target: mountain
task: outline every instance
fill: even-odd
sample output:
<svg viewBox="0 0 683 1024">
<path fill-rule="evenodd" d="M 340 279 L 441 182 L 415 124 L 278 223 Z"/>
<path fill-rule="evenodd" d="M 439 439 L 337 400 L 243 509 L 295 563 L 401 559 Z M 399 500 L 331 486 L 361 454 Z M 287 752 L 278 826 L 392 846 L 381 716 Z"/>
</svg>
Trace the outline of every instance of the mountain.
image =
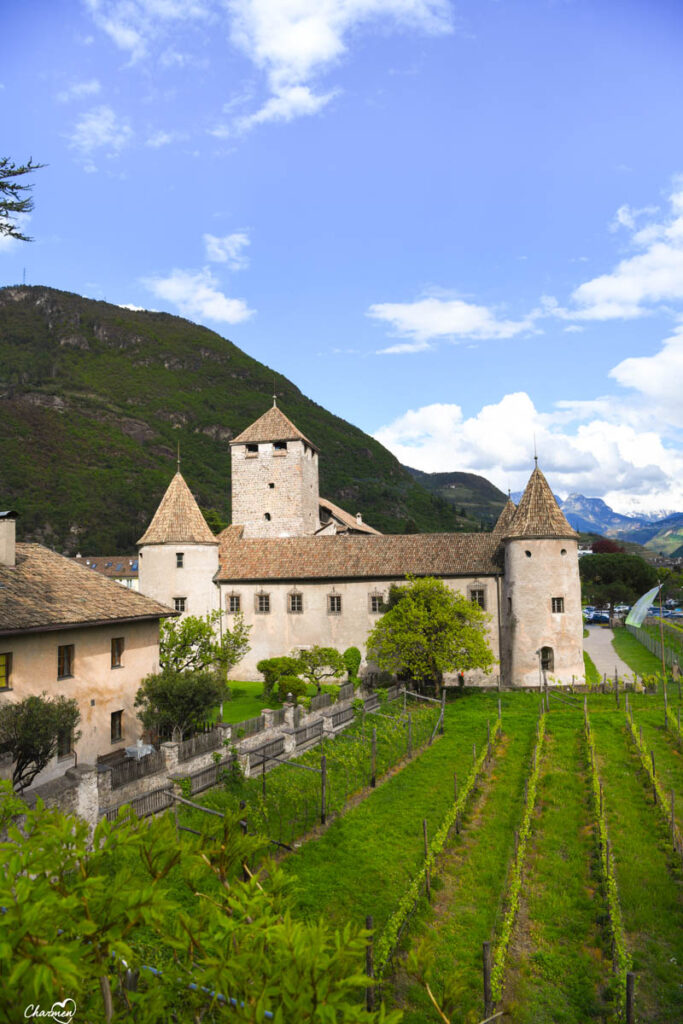
<svg viewBox="0 0 683 1024">
<path fill-rule="evenodd" d="M 130 310 L 48 287 L 16 287 L 0 288 L 0 507 L 19 511 L 18 533 L 24 540 L 38 540 L 65 552 L 131 551 L 150 520 L 174 472 L 179 444 L 183 475 L 216 528 L 230 519 L 230 458 L 228 442 L 269 408 L 274 384 L 281 409 L 321 448 L 320 475 L 321 493 L 384 532 L 473 530 L 478 524 L 417 480 L 377 441 L 304 396 L 294 384 L 210 330 L 169 314 Z"/>
<path fill-rule="evenodd" d="M 470 473 L 456 472 L 428 473 L 408 467 L 403 467 L 421 484 L 442 499 L 453 504 L 462 515 L 469 515 L 479 520 L 487 529 L 494 524 L 507 500 L 506 495 L 482 476 Z"/>
</svg>

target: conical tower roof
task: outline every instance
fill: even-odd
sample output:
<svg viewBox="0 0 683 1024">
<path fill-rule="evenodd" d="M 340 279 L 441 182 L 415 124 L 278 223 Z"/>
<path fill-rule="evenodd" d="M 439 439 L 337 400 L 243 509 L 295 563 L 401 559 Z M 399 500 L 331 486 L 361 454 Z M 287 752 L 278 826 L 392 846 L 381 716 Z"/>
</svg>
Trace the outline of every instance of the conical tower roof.
<svg viewBox="0 0 683 1024">
<path fill-rule="evenodd" d="M 263 443 L 279 441 L 301 440 L 318 452 L 318 447 L 305 437 L 302 433 L 274 403 L 272 407 L 239 435 L 230 442 L 231 445 L 250 443 Z"/>
<path fill-rule="evenodd" d="M 495 538 L 502 539 L 506 535 L 517 510 L 517 507 L 509 496 L 508 499 L 493 529 L 492 534 Z"/>
<path fill-rule="evenodd" d="M 504 535 L 506 539 L 515 538 L 570 538 L 575 539 L 579 536 L 571 527 L 560 509 L 550 488 L 543 474 L 536 465 L 513 517 Z"/>
<path fill-rule="evenodd" d="M 137 543 L 140 546 L 145 544 L 184 543 L 218 544 L 218 540 L 211 531 L 179 469 L 172 480 L 147 530 Z"/>
</svg>

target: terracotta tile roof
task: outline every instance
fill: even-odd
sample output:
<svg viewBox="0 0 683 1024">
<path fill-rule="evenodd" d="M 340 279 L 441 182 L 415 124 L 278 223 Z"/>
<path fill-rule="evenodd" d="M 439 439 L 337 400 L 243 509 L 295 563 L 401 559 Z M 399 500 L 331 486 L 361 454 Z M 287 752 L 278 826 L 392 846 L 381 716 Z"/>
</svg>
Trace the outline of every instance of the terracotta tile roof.
<svg viewBox="0 0 683 1024">
<path fill-rule="evenodd" d="M 518 506 L 509 498 L 501 513 L 493 529 L 493 535 L 501 539 L 505 536 L 515 514 Z"/>
<path fill-rule="evenodd" d="M 361 533 L 380 535 L 380 531 L 375 529 L 363 522 L 359 522 L 356 517 L 327 499 L 320 497 L 319 502 L 320 508 L 328 513 L 341 524 L 349 530 Z"/>
<path fill-rule="evenodd" d="M 163 604 L 128 589 L 77 563 L 75 559 L 64 557 L 38 544 L 18 543 L 16 547 L 16 565 L 0 565 L 0 635 L 99 623 L 163 617 L 176 614 Z"/>
<path fill-rule="evenodd" d="M 74 561 L 109 578 L 115 579 L 126 578 L 138 578 L 138 554 L 129 555 L 103 556 L 75 556 Z"/>
<path fill-rule="evenodd" d="M 570 526 L 559 507 L 551 490 L 542 472 L 536 466 L 532 474 L 512 520 L 505 532 L 505 538 L 562 537 L 577 539 L 578 535 Z"/>
<path fill-rule="evenodd" d="M 288 418 L 278 407 L 275 405 L 229 443 L 232 445 L 250 443 L 264 443 L 277 441 L 302 440 L 313 449 L 319 450 Z"/>
<path fill-rule="evenodd" d="M 499 542 L 489 533 L 463 534 L 361 535 L 349 534 L 259 539 L 242 539 L 242 526 L 231 526 L 220 534 L 218 581 L 335 578 L 403 578 L 406 574 L 448 576 L 467 576 L 483 574 L 501 574 L 501 569 L 493 560 Z"/>
<path fill-rule="evenodd" d="M 217 539 L 211 531 L 181 473 L 178 471 L 173 478 L 147 530 L 137 543 L 137 545 L 171 543 L 200 543 L 207 544 L 218 543 Z"/>
</svg>

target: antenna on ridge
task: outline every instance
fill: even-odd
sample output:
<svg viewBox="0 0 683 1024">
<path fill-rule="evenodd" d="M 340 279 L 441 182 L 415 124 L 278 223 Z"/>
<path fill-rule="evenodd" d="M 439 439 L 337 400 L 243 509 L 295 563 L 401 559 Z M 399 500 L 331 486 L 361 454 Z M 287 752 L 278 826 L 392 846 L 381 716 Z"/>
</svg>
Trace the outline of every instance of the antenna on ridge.
<svg viewBox="0 0 683 1024">
<path fill-rule="evenodd" d="M 277 396 L 275 392 L 276 382 L 274 376 L 273 381 L 273 408 L 277 407 L 276 406 L 277 400 Z"/>
<path fill-rule="evenodd" d="M 538 458 L 536 440 L 536 436 L 535 431 L 533 436 L 534 442 L 534 458 L 535 466 L 537 469 L 538 465 Z"/>
<path fill-rule="evenodd" d="M 177 471 L 180 472 L 180 445 L 178 440 L 177 445 Z"/>
</svg>

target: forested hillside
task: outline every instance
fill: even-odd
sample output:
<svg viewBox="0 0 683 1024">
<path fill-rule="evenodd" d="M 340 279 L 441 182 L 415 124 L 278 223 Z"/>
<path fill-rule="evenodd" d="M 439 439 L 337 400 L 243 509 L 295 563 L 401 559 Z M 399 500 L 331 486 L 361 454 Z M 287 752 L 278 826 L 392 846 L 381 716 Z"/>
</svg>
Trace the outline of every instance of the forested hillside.
<svg viewBox="0 0 683 1024">
<path fill-rule="evenodd" d="M 478 523 L 424 487 L 377 441 L 304 396 L 294 384 L 210 330 L 169 314 L 134 311 L 43 286 L 0 288 L 0 508 L 15 508 L 20 514 L 18 537 L 39 540 L 66 553 L 131 552 L 153 513 L 175 469 L 176 451 L 180 443 L 183 475 L 215 527 L 230 519 L 230 440 L 269 407 L 274 383 L 281 408 L 321 450 L 321 493 L 384 532 L 473 530 Z"/>
</svg>

